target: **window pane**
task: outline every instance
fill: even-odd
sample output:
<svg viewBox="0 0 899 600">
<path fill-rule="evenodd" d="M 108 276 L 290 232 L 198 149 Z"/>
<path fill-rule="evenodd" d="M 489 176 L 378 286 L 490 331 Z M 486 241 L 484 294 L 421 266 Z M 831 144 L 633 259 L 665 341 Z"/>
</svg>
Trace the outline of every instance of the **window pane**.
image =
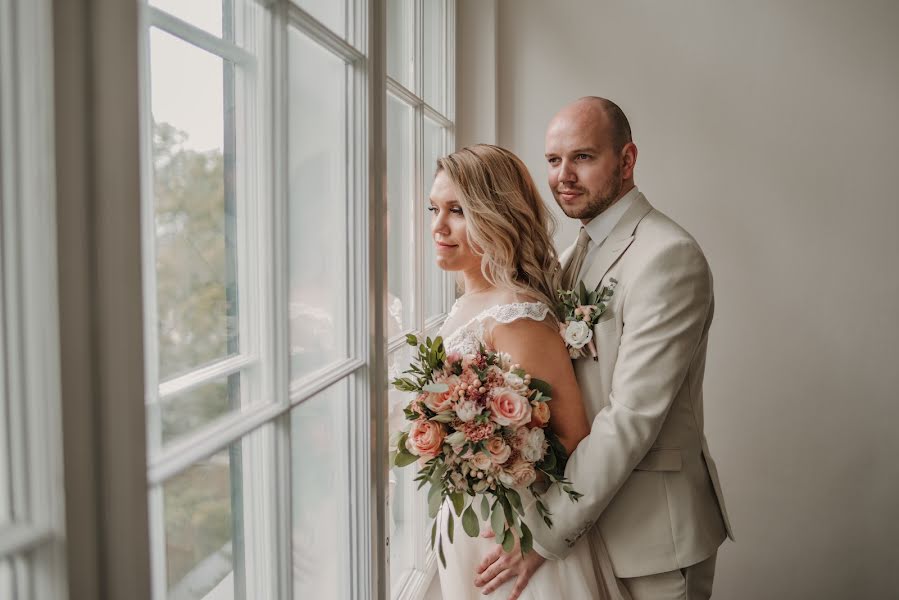
<svg viewBox="0 0 899 600">
<path fill-rule="evenodd" d="M 225 121 L 233 115 L 232 96 L 224 86 L 232 79 L 233 66 L 220 58 L 154 28 L 151 32 L 151 85 L 152 89 L 154 192 L 156 226 L 158 331 L 159 339 L 159 375 L 162 380 L 238 351 L 238 323 L 235 215 L 233 185 L 234 160 L 225 161 L 226 137 L 232 128 Z"/>
<path fill-rule="evenodd" d="M 227 6 L 231 4 L 230 0 L 150 0 L 150 5 L 165 11 L 180 19 L 217 36 L 222 36 L 223 30 L 223 4 Z"/>
<path fill-rule="evenodd" d="M 445 312 L 445 285 L 448 277 L 436 264 L 436 254 L 433 240 L 430 236 L 430 213 L 425 212 L 424 231 L 429 232 L 424 242 L 425 306 L 425 312 L 427 319 Z M 446 133 L 445 129 L 428 118 L 424 118 L 423 137 L 424 148 L 423 181 L 425 188 L 423 196 L 427 204 L 436 166 L 437 159 L 445 155 Z"/>
<path fill-rule="evenodd" d="M 415 567 L 415 540 L 414 515 L 422 510 L 415 505 L 426 506 L 426 498 L 417 497 L 416 484 L 413 480 L 416 473 L 416 467 L 397 468 L 392 466 L 389 473 L 388 488 L 388 524 L 390 540 L 390 577 L 391 597 L 395 597 L 400 589 L 404 580 Z M 406 421 L 403 411 L 404 406 L 410 401 L 410 394 L 398 391 L 389 385 L 388 396 L 388 420 L 389 438 L 393 444 L 397 434 L 404 428 Z M 411 346 L 405 345 L 388 355 L 388 382 L 399 376 L 409 366 L 411 359 Z M 420 533 L 427 531 L 420 528 Z"/>
<path fill-rule="evenodd" d="M 414 32 L 413 13 L 413 5 L 411 0 L 388 0 L 387 13 L 387 74 L 412 91 L 413 83 L 414 56 L 413 41 Z"/>
<path fill-rule="evenodd" d="M 308 12 L 315 18 L 321 22 L 334 32 L 343 37 L 346 35 L 346 0 L 293 0 L 293 2 Z"/>
<path fill-rule="evenodd" d="M 241 445 L 237 442 L 228 449 L 194 465 L 184 472 L 166 482 L 163 487 L 167 584 L 167 598 L 182 600 L 199 600 L 207 598 L 244 598 L 243 527 L 242 508 Z"/>
<path fill-rule="evenodd" d="M 349 296 L 347 186 L 348 179 L 346 130 L 347 68 L 344 62 L 292 28 L 289 39 L 290 58 L 289 189 L 290 296 L 289 301 L 291 368 L 292 380 L 348 355 L 348 300 Z"/>
<path fill-rule="evenodd" d="M 414 181 L 412 155 L 414 146 L 413 133 L 413 109 L 388 93 L 387 122 L 387 153 L 388 222 L 388 292 L 389 296 L 388 313 L 388 340 L 414 326 L 413 306 L 415 233 L 413 227 L 413 189 Z"/>
<path fill-rule="evenodd" d="M 164 445 L 181 436 L 213 422 L 218 418 L 232 411 L 239 410 L 241 402 L 240 393 L 240 374 L 234 374 L 189 390 L 160 400 L 159 406 L 160 432 L 161 441 Z M 153 416 L 148 417 L 152 423 Z"/>
<path fill-rule="evenodd" d="M 422 70 L 422 91 L 424 100 L 440 112 L 446 112 L 446 87 L 447 71 L 445 26 L 446 28 L 446 0 L 427 0 L 422 3 L 423 19 L 422 41 L 423 45 L 422 50 L 423 61 Z"/>
<path fill-rule="evenodd" d="M 350 511 L 348 416 L 349 395 L 352 377 L 332 386 L 291 410 L 291 432 L 293 548 L 292 560 L 294 587 L 294 598 L 349 598 L 348 575 L 351 569 L 348 526 L 352 519 Z"/>
</svg>

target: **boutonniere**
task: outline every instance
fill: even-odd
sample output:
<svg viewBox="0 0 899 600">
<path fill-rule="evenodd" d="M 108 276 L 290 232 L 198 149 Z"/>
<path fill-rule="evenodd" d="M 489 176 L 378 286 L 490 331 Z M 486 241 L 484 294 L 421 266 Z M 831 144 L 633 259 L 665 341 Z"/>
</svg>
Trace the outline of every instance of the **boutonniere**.
<svg viewBox="0 0 899 600">
<path fill-rule="evenodd" d="M 558 290 L 559 312 L 562 316 L 562 320 L 559 325 L 560 332 L 565 342 L 571 358 L 575 359 L 583 357 L 589 351 L 595 361 L 599 360 L 593 338 L 593 328 L 607 308 L 618 281 L 612 277 L 606 287 L 600 282 L 593 291 L 588 291 L 583 281 L 579 282 L 576 290 Z"/>
</svg>

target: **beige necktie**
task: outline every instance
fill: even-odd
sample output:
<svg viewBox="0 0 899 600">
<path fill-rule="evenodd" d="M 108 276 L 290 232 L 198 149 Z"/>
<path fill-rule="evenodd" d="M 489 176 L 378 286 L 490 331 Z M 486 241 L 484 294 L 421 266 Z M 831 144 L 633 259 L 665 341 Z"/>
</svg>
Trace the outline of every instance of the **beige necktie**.
<svg viewBox="0 0 899 600">
<path fill-rule="evenodd" d="M 562 288 L 566 290 L 572 290 L 577 281 L 577 278 L 583 264 L 587 251 L 590 238 L 584 227 L 581 227 L 578 237 L 576 246 L 563 271 L 561 281 Z"/>
</svg>

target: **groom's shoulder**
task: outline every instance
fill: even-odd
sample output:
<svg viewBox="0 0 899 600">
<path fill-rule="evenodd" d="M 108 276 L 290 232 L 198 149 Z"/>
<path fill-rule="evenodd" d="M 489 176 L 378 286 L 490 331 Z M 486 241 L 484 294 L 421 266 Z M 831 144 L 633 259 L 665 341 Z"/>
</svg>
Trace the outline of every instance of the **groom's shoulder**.
<svg viewBox="0 0 899 600">
<path fill-rule="evenodd" d="M 682 226 L 663 212 L 653 207 L 638 224 L 634 233 L 634 244 L 650 249 L 654 248 L 661 250 L 673 246 L 687 246 L 692 247 L 702 255 L 702 250 L 696 239 Z"/>
<path fill-rule="evenodd" d="M 697 272 L 710 272 L 707 259 L 697 240 L 682 226 L 658 209 L 652 208 L 639 223 L 634 232 L 634 238 L 630 250 L 632 265 L 639 269 L 639 265 L 646 267 L 662 265 L 669 267 L 673 265 L 687 266 L 692 265 Z"/>
</svg>

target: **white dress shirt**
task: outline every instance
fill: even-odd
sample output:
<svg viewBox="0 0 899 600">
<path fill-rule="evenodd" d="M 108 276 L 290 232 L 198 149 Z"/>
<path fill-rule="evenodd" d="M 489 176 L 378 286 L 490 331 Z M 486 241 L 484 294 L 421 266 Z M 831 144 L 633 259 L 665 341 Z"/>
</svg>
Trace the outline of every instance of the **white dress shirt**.
<svg viewBox="0 0 899 600">
<path fill-rule="evenodd" d="M 589 222 L 584 227 L 590 239 L 587 252 L 581 269 L 582 273 L 592 262 L 599 248 L 626 212 L 639 192 L 636 186 L 616 202 Z"/>
</svg>

